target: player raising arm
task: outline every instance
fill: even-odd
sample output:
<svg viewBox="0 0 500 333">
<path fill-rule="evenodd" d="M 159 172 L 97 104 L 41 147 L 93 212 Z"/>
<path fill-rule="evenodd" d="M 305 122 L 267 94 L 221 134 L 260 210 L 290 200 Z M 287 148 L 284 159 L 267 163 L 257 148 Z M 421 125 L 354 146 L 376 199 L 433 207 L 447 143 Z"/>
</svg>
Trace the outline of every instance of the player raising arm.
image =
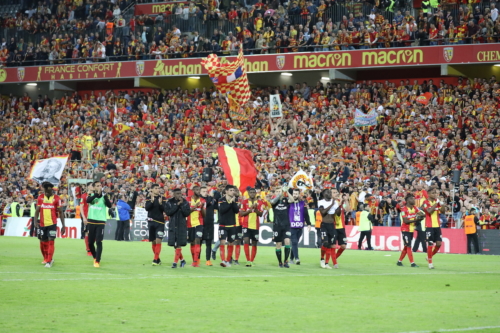
<svg viewBox="0 0 500 333">
<path fill-rule="evenodd" d="M 33 221 L 38 231 L 38 237 L 40 241 L 40 248 L 44 259 L 42 263 L 48 268 L 53 266 L 54 243 L 57 233 L 57 217 L 59 216 L 62 224 L 61 233 L 63 236 L 65 233 L 65 221 L 63 211 L 62 213 L 61 201 L 59 197 L 53 193 L 53 184 L 49 182 L 43 182 L 42 186 L 44 190 L 44 194 L 40 195 L 37 200 L 37 204 Z"/>
<path fill-rule="evenodd" d="M 272 206 L 274 219 L 273 224 L 273 241 L 276 242 L 276 254 L 280 268 L 289 268 L 288 260 L 291 250 L 290 242 L 291 234 L 290 224 L 288 212 L 289 210 L 289 197 L 288 188 L 284 187 L 283 189 L 280 188 L 275 190 L 275 197 L 270 200 Z M 283 265 L 281 248 L 284 241 L 285 245 L 285 260 Z"/>
</svg>

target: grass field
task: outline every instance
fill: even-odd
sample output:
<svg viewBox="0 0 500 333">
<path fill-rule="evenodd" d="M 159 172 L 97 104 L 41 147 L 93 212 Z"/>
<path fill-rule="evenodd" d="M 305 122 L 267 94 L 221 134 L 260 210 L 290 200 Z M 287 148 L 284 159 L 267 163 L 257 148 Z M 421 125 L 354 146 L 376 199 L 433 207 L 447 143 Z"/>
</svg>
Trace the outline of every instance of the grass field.
<svg viewBox="0 0 500 333">
<path fill-rule="evenodd" d="M 428 270 L 423 253 L 414 254 L 419 268 L 410 268 L 406 258 L 405 267 L 397 267 L 398 252 L 347 251 L 339 258 L 340 270 L 319 269 L 319 249 L 301 249 L 302 266 L 292 265 L 290 269 L 278 269 L 273 247 L 260 247 L 255 267 L 249 268 L 242 266 L 223 268 L 219 266 L 195 268 L 170 269 L 174 251 L 164 245 L 162 253 L 163 266 L 151 267 L 152 254 L 150 243 L 105 241 L 101 268 L 93 268 L 91 257 L 86 257 L 83 240 L 56 239 L 55 265 L 50 269 L 42 267 L 37 238 L 0 237 L 0 276 L 1 289 L 0 306 L 0 332 L 31 332 L 35 331 L 98 332 L 134 331 L 149 332 L 316 332 L 500 332 L 500 260 L 498 256 L 464 255 L 437 255 L 434 260 L 436 270 Z"/>
</svg>

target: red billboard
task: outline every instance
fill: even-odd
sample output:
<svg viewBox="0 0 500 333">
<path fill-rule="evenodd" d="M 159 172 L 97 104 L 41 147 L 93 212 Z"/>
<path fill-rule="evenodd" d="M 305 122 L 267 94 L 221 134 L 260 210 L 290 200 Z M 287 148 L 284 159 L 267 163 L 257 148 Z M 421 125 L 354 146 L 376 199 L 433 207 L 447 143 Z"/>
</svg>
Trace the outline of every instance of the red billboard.
<svg viewBox="0 0 500 333">
<path fill-rule="evenodd" d="M 134 14 L 137 15 L 144 15 L 142 14 L 151 15 L 155 15 L 162 14 L 168 12 L 172 14 L 175 12 L 175 8 L 180 4 L 188 4 L 188 1 L 177 1 L 173 2 L 150 3 L 146 4 L 136 4 Z"/>
<path fill-rule="evenodd" d="M 498 44 L 476 44 L 468 45 L 398 48 L 345 51 L 251 55 L 245 57 L 246 72 L 252 73 L 294 71 L 301 70 L 324 70 L 329 69 L 394 67 L 451 64 L 463 64 L 500 63 L 500 50 Z M 171 59 L 89 63 L 25 67 L 19 67 L 0 69 L 0 83 L 14 83 L 25 82 L 75 80 L 89 80 L 142 77 L 199 75 L 208 74 L 201 64 L 201 58 L 180 58 Z M 235 57 L 222 58 L 221 62 L 233 61 Z"/>
</svg>

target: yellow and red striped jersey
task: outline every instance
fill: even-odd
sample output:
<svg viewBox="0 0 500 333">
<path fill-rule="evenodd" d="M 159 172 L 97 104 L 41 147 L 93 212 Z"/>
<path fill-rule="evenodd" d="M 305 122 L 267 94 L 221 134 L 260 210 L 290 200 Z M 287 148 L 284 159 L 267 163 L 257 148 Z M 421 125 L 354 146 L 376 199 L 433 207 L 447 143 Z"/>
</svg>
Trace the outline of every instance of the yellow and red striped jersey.
<svg viewBox="0 0 500 333">
<path fill-rule="evenodd" d="M 40 217 L 39 222 L 41 227 L 45 227 L 57 224 L 58 209 L 61 205 L 61 200 L 59 196 L 55 195 L 51 197 L 46 197 L 43 194 L 38 197 L 36 205 L 40 207 L 39 212 L 40 212 L 39 217 Z"/>
<path fill-rule="evenodd" d="M 196 200 L 192 197 L 187 200 L 191 208 L 195 207 L 200 201 L 203 204 L 198 207 L 197 207 L 195 211 L 192 211 L 188 217 L 188 228 L 195 227 L 201 225 L 203 225 L 203 222 L 202 209 L 206 209 L 206 202 L 203 198 L 199 198 Z"/>
</svg>

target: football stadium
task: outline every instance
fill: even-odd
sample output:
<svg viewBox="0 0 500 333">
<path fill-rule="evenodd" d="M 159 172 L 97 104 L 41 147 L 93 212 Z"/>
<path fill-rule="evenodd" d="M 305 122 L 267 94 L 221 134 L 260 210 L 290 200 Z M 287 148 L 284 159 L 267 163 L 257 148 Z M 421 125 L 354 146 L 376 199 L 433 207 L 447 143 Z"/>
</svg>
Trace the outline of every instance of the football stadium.
<svg viewBox="0 0 500 333">
<path fill-rule="evenodd" d="M 156 0 L 0 0 L 0 281 L 1 285 L 0 326 L 1 332 L 194 332 L 380 332 L 385 333 L 500 332 L 500 32 L 499 3 L 494 0 L 287 0 L 202 0 L 165 2 Z"/>
</svg>

